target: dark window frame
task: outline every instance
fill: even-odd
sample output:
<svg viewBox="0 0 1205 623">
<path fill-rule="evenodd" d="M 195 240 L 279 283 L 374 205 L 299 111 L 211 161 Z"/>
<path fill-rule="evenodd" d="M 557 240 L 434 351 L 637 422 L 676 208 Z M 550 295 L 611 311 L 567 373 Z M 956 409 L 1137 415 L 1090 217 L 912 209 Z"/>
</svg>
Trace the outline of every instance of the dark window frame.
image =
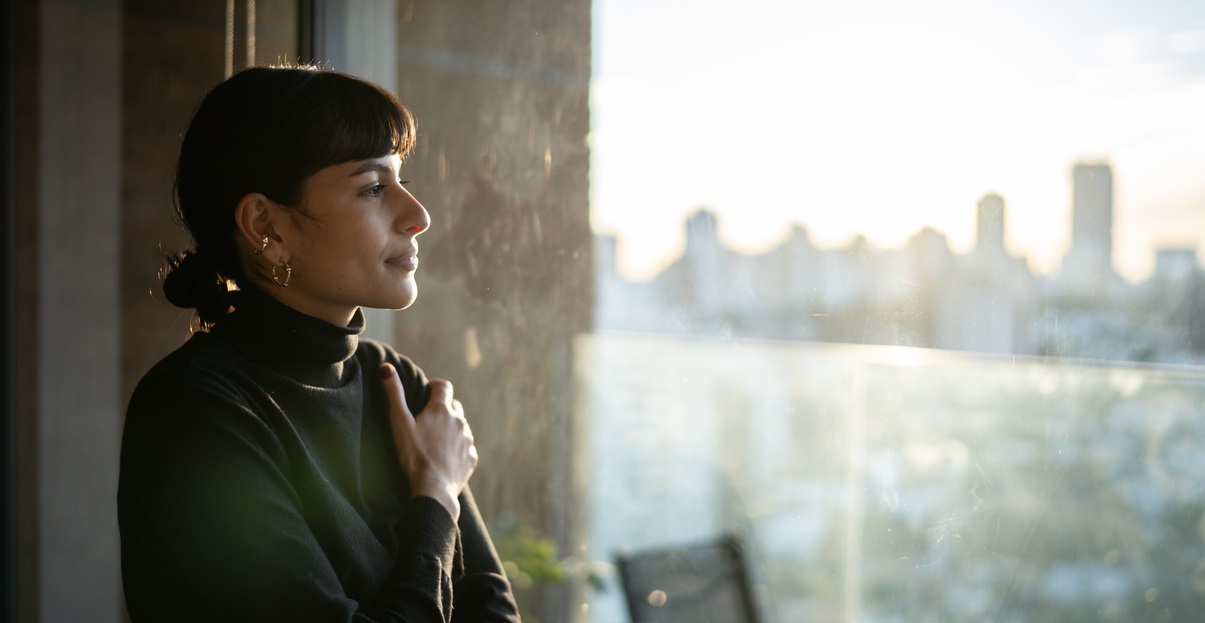
<svg viewBox="0 0 1205 623">
<path fill-rule="evenodd" d="M 16 589 L 15 518 L 16 514 L 15 451 L 14 349 L 15 333 L 15 242 L 14 234 L 15 208 L 14 180 L 15 128 L 15 61 L 16 15 L 15 2 L 2 2 L 0 10 L 0 88 L 0 364 L 0 509 L 0 605 L 0 620 L 16 620 Z"/>
<path fill-rule="evenodd" d="M 301 61 L 310 63 L 315 62 L 322 57 L 323 48 L 325 21 L 323 17 L 325 13 L 326 0 L 298 0 L 298 53 Z"/>
</svg>

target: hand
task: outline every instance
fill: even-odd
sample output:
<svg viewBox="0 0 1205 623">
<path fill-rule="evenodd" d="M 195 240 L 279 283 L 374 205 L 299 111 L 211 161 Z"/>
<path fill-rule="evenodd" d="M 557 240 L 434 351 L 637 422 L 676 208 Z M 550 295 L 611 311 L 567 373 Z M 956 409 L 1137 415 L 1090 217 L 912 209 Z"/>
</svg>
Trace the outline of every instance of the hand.
<svg viewBox="0 0 1205 623">
<path fill-rule="evenodd" d="M 400 464 L 408 476 L 412 495 L 432 497 L 443 504 L 454 520 L 458 520 L 460 509 L 458 498 L 479 461 L 471 430 L 464 417 L 461 403 L 453 398 L 453 388 L 450 382 L 440 379 L 429 380 L 430 400 L 417 417 L 412 415 L 405 401 L 403 388 L 393 365 L 386 363 L 379 368 L 389 401 L 391 426 Z"/>
</svg>

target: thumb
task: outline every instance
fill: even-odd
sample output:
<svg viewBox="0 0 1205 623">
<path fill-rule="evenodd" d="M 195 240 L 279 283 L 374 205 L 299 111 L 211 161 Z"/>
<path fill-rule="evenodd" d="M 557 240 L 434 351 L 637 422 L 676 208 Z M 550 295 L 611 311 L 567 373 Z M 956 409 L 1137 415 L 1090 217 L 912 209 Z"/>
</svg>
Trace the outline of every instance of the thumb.
<svg viewBox="0 0 1205 623">
<path fill-rule="evenodd" d="M 393 365 L 385 362 L 380 366 L 379 370 L 388 399 L 390 410 L 390 419 L 394 426 L 401 426 L 411 430 L 414 426 L 414 418 L 408 407 L 400 379 Z"/>
</svg>

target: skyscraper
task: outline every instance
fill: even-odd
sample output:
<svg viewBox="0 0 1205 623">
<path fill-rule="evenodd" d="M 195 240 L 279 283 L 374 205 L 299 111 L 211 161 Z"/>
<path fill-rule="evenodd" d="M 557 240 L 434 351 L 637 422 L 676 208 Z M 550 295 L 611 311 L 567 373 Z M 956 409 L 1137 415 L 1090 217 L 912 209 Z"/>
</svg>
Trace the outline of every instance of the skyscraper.
<svg viewBox="0 0 1205 623">
<path fill-rule="evenodd" d="M 1080 162 L 1072 168 L 1073 191 L 1071 247 L 1063 262 L 1062 275 L 1067 285 L 1093 288 L 1107 284 L 1115 274 L 1112 265 L 1113 237 L 1113 175 L 1109 163 L 1092 163 Z"/>
<path fill-rule="evenodd" d="M 1005 255 L 1004 242 L 1004 198 L 995 193 L 987 193 L 978 201 L 976 223 L 977 233 L 975 249 L 976 253 L 989 257 L 1001 257 Z"/>
</svg>

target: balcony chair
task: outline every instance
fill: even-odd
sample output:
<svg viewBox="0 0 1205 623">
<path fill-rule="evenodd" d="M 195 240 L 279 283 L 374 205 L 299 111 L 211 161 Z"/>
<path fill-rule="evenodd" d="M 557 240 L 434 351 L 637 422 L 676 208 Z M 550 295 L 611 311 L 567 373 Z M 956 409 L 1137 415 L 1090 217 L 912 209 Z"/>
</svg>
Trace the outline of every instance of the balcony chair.
<svg viewBox="0 0 1205 623">
<path fill-rule="evenodd" d="M 741 544 L 736 537 L 726 535 L 704 542 L 680 546 L 619 553 L 615 556 L 632 623 L 760 623 L 761 619 L 755 605 Z"/>
</svg>

